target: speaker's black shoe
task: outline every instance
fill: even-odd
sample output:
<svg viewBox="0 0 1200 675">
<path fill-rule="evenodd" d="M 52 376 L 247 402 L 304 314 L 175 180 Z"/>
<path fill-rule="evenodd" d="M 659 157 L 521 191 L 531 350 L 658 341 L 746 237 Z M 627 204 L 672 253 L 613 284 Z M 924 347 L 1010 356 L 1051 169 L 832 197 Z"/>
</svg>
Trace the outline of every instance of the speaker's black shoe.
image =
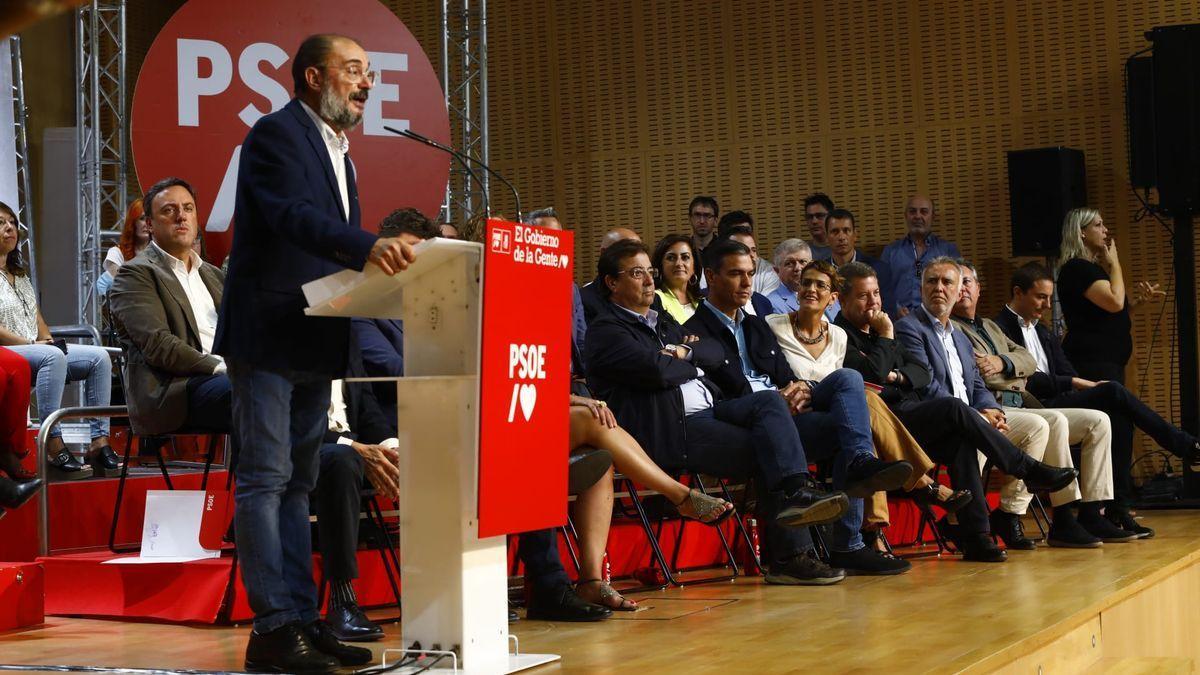
<svg viewBox="0 0 1200 675">
<path fill-rule="evenodd" d="M 1040 462 L 1035 462 L 1022 478 L 1027 489 L 1031 492 L 1055 492 L 1067 486 L 1078 477 L 1079 473 L 1075 467 L 1056 467 Z"/>
<path fill-rule="evenodd" d="M 1014 550 L 1035 550 L 1037 546 L 1036 542 L 1026 537 L 1024 533 L 1021 517 L 1015 514 L 1011 514 L 997 509 L 991 512 L 990 521 L 992 532 L 998 536 L 1005 544 L 1006 548 Z"/>
<path fill-rule="evenodd" d="M 336 659 L 321 652 L 314 646 L 298 624 L 288 624 L 269 633 L 263 634 L 252 632 L 247 647 L 244 666 L 247 671 L 254 672 L 303 673 L 332 673 L 340 666 Z"/>
<path fill-rule="evenodd" d="M 849 497 L 864 498 L 876 492 L 894 490 L 903 486 L 912 475 L 913 467 L 909 462 L 903 461 L 888 462 L 872 456 L 855 460 L 847 469 L 845 492 Z"/>
<path fill-rule="evenodd" d="M 31 499 L 43 485 L 42 479 L 35 479 L 31 481 L 19 483 L 7 478 L 0 477 L 0 506 L 10 509 L 16 509 Z"/>
<path fill-rule="evenodd" d="M 528 603 L 526 617 L 532 620 L 538 620 L 572 622 L 588 622 L 604 620 L 613 615 L 610 609 L 583 600 L 568 586 L 563 586 L 547 592 L 534 591 Z"/>
<path fill-rule="evenodd" d="M 303 630 L 312 645 L 319 651 L 327 656 L 334 658 L 342 666 L 356 666 L 370 663 L 373 659 L 373 653 L 368 649 L 342 644 L 334 633 L 328 623 L 322 620 L 318 620 L 304 626 Z"/>
<path fill-rule="evenodd" d="M 377 624 L 371 621 L 355 603 L 350 605 L 339 605 L 328 610 L 326 620 L 335 637 L 342 642 L 365 642 L 378 640 L 384 636 L 382 628 Z"/>
</svg>

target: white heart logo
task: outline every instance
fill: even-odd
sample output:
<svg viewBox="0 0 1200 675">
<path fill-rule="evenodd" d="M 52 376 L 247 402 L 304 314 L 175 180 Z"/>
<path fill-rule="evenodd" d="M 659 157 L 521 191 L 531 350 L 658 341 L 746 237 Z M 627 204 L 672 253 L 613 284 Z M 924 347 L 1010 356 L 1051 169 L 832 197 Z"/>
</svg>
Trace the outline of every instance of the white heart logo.
<svg viewBox="0 0 1200 675">
<path fill-rule="evenodd" d="M 537 390 L 535 385 L 531 384 L 523 384 L 520 389 L 519 396 L 519 401 L 522 412 L 526 420 L 529 421 L 533 413 L 537 397 Z"/>
<path fill-rule="evenodd" d="M 561 255 L 562 264 L 562 268 L 566 269 L 569 263 L 569 256 L 565 255 Z"/>
</svg>

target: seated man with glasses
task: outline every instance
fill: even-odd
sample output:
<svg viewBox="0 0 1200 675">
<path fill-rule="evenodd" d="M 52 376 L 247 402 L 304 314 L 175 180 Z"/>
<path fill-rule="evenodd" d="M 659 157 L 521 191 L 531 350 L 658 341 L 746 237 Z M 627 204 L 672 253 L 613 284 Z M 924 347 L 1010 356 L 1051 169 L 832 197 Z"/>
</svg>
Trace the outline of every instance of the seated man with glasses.
<svg viewBox="0 0 1200 675">
<path fill-rule="evenodd" d="M 613 308 L 588 327 L 585 354 L 589 385 L 598 397 L 606 401 L 620 423 L 658 465 L 668 472 L 688 470 L 729 477 L 757 477 L 764 498 L 758 502 L 767 526 L 767 583 L 825 585 L 839 582 L 845 575 L 809 555 L 813 547 L 805 526 L 833 521 L 845 514 L 849 503 L 843 493 L 824 494 L 817 489 L 808 474 L 808 462 L 785 399 L 779 392 L 760 392 L 729 399 L 706 375 L 719 367 L 724 357 L 719 343 L 687 334 L 668 314 L 651 309 L 656 287 L 648 250 L 641 242 L 621 241 L 607 249 L 598 262 L 599 279 Z"/>
<path fill-rule="evenodd" d="M 807 196 L 804 200 L 805 219 L 808 229 L 809 243 L 813 259 L 823 259 L 830 255 L 831 249 L 827 244 L 826 220 L 830 212 L 834 210 L 834 203 L 828 195 L 819 192 Z"/>
</svg>

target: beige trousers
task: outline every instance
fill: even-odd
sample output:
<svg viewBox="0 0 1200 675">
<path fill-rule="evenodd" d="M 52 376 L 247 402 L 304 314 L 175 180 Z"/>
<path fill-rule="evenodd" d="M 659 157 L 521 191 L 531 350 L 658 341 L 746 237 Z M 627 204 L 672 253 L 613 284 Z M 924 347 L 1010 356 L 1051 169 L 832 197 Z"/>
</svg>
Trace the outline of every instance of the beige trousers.
<svg viewBox="0 0 1200 675">
<path fill-rule="evenodd" d="M 1100 411 L 1068 408 L 1044 409 L 1004 408 L 1010 429 L 1006 435 L 1012 442 L 1032 457 L 1053 466 L 1066 467 L 1073 466 L 1070 450 L 1070 445 L 1081 444 L 1081 474 L 1079 480 L 1050 495 L 1052 506 L 1059 506 L 1076 500 L 1091 501 L 1107 500 L 1113 498 L 1113 487 L 1111 461 L 1111 425 L 1107 415 Z M 1009 477 L 1001 488 L 1001 509 L 1009 513 L 1024 514 L 1032 497 L 1022 481 Z"/>
</svg>

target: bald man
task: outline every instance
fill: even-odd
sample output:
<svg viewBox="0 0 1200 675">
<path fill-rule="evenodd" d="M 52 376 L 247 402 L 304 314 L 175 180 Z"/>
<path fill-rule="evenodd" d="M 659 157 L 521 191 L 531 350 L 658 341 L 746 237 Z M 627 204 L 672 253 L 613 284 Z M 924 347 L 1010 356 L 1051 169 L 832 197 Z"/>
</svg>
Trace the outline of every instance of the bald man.
<svg viewBox="0 0 1200 675">
<path fill-rule="evenodd" d="M 586 323 L 590 325 L 599 314 L 608 312 L 610 303 L 602 293 L 602 285 L 593 280 L 581 288 L 580 293 L 584 309 Z M 642 242 L 639 233 L 627 228 L 619 227 L 606 232 L 600 239 L 599 252 L 603 253 L 606 249 L 619 241 L 627 239 Z M 655 309 L 661 309 L 661 300 L 655 297 Z"/>
<path fill-rule="evenodd" d="M 904 213 L 907 230 L 906 236 L 886 246 L 879 260 L 887 269 L 888 275 L 880 274 L 880 282 L 884 283 L 884 276 L 889 276 L 887 282 L 890 288 L 881 288 L 885 310 L 895 319 L 901 318 L 921 304 L 921 286 L 920 281 L 925 262 L 938 257 L 961 258 L 957 245 L 933 234 L 935 207 L 933 201 L 925 195 L 917 194 L 908 199 Z"/>
</svg>

